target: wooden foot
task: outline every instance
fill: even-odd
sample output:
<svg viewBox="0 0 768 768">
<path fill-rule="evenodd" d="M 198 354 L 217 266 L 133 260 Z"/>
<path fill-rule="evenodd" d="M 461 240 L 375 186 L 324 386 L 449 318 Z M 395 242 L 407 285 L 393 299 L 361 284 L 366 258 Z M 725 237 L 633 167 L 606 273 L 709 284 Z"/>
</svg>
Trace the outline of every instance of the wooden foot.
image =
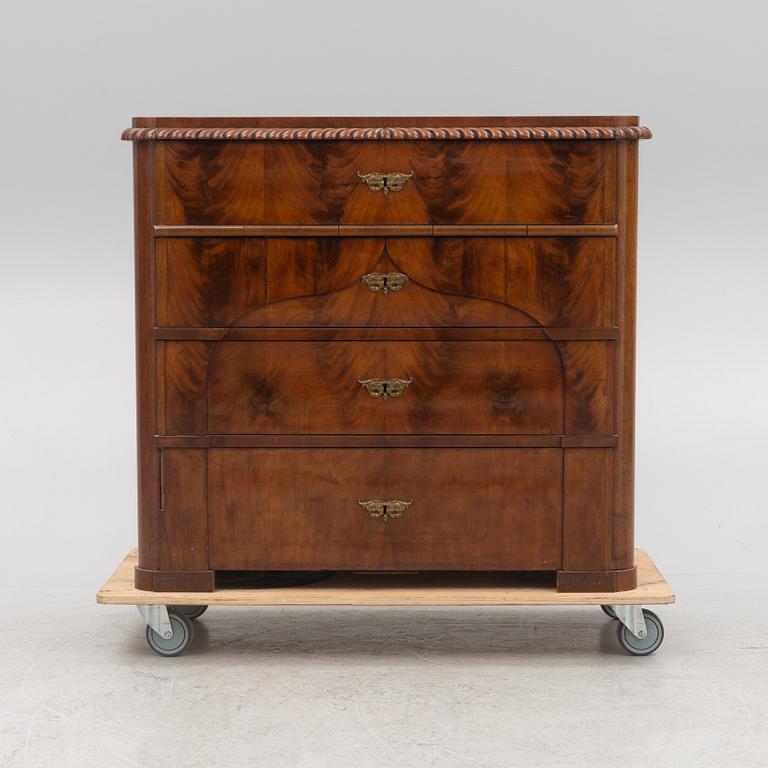
<svg viewBox="0 0 768 768">
<path fill-rule="evenodd" d="M 637 570 L 636 566 L 629 569 L 606 571 L 557 571 L 557 592 L 620 592 L 635 589 L 637 585 Z"/>
<path fill-rule="evenodd" d="M 157 592 L 213 592 L 215 588 L 215 572 L 211 570 L 199 571 L 168 571 L 143 569 L 135 566 L 134 579 L 136 589 Z"/>
</svg>

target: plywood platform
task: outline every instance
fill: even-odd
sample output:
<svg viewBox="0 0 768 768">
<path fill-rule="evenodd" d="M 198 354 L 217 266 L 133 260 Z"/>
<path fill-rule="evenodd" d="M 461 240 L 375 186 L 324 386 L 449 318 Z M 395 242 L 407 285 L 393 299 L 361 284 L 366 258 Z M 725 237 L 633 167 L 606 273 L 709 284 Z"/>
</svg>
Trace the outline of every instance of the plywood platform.
<svg viewBox="0 0 768 768">
<path fill-rule="evenodd" d="M 323 581 L 307 586 L 272 588 L 225 588 L 210 592 L 150 592 L 135 589 L 133 579 L 137 556 L 135 549 L 129 553 L 112 576 L 97 594 L 97 603 L 132 605 L 162 604 L 169 605 L 474 605 L 573 605 L 626 604 L 649 605 L 674 603 L 675 596 L 669 585 L 645 551 L 639 548 L 635 554 L 638 571 L 638 586 L 634 590 L 612 593 L 558 593 L 553 586 L 531 582 L 509 573 L 498 574 L 454 573 L 405 573 L 399 574 L 355 573 L 341 573 Z"/>
</svg>

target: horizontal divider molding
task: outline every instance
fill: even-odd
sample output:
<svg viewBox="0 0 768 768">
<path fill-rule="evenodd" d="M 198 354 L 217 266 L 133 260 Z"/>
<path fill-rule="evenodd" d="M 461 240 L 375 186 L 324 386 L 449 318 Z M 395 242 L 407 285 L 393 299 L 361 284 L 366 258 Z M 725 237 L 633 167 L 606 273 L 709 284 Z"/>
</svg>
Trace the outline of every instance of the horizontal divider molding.
<svg viewBox="0 0 768 768">
<path fill-rule="evenodd" d="M 247 227 L 238 225 L 201 225 L 197 226 L 177 225 L 154 225 L 153 230 L 155 237 L 245 237 Z"/>
<path fill-rule="evenodd" d="M 542 224 L 478 225 L 437 225 L 425 224 L 403 225 L 298 225 L 153 225 L 154 237 L 395 237 L 427 237 L 431 236 L 452 237 L 481 237 L 572 236 L 576 237 L 595 236 L 617 237 L 618 233 L 618 224 L 559 225 Z"/>
<path fill-rule="evenodd" d="M 172 448 L 340 448 L 358 449 L 363 448 L 616 448 L 618 438 L 613 435 L 578 436 L 562 435 L 433 435 L 272 435 L 250 434 L 215 434 L 211 435 L 156 435 L 154 441 L 157 449 Z"/>
<path fill-rule="evenodd" d="M 527 236 L 609 236 L 616 237 L 618 234 L 618 226 L 614 224 L 590 224 L 586 225 L 527 225 Z"/>
<path fill-rule="evenodd" d="M 526 236 L 527 232 L 527 225 L 433 225 L 431 234 L 434 236 Z"/>
<path fill-rule="evenodd" d="M 618 339 L 618 328 L 546 328 L 531 326 L 527 327 L 308 327 L 286 327 L 154 328 L 153 335 L 156 341 L 196 340 L 201 341 L 355 341 L 490 341 L 548 341 L 609 341 Z"/>
</svg>

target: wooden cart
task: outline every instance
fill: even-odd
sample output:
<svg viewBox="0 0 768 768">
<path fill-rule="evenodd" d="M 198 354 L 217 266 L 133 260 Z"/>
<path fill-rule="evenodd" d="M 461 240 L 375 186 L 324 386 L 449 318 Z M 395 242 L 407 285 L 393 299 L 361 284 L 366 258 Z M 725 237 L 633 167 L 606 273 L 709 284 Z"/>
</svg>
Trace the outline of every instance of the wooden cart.
<svg viewBox="0 0 768 768">
<path fill-rule="evenodd" d="M 635 553 L 638 570 L 638 586 L 633 590 L 609 593 L 558 593 L 554 586 L 520 578 L 520 574 L 464 573 L 341 573 L 305 586 L 254 588 L 220 588 L 213 592 L 154 592 L 138 590 L 134 585 L 134 567 L 137 561 L 136 551 L 131 551 L 97 594 L 98 604 L 136 605 L 146 624 L 146 636 L 150 647 L 162 656 L 177 656 L 188 647 L 193 637 L 192 620 L 197 619 L 210 605 L 266 605 L 465 606 L 494 606 L 599 605 L 608 616 L 616 620 L 619 644 L 629 653 L 636 656 L 650 655 L 661 645 L 664 635 L 662 622 L 657 615 L 643 606 L 675 603 L 675 596 L 669 585 L 645 551 L 638 548 Z"/>
</svg>

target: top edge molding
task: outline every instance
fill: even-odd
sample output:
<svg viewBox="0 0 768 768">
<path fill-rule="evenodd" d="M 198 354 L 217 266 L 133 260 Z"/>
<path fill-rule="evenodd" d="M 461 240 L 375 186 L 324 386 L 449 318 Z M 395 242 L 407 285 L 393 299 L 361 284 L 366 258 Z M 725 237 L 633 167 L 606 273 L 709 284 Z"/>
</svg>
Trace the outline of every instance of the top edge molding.
<svg viewBox="0 0 768 768">
<path fill-rule="evenodd" d="M 628 125 L 624 126 L 557 126 L 525 127 L 521 126 L 439 127 L 418 126 L 402 127 L 306 127 L 238 128 L 195 127 L 175 128 L 149 127 L 131 127 L 122 132 L 121 139 L 131 141 L 177 141 L 181 140 L 200 141 L 247 141 L 358 140 L 362 141 L 379 140 L 399 141 L 406 140 L 631 140 L 648 139 L 652 137 L 651 130 L 643 126 Z"/>
</svg>

